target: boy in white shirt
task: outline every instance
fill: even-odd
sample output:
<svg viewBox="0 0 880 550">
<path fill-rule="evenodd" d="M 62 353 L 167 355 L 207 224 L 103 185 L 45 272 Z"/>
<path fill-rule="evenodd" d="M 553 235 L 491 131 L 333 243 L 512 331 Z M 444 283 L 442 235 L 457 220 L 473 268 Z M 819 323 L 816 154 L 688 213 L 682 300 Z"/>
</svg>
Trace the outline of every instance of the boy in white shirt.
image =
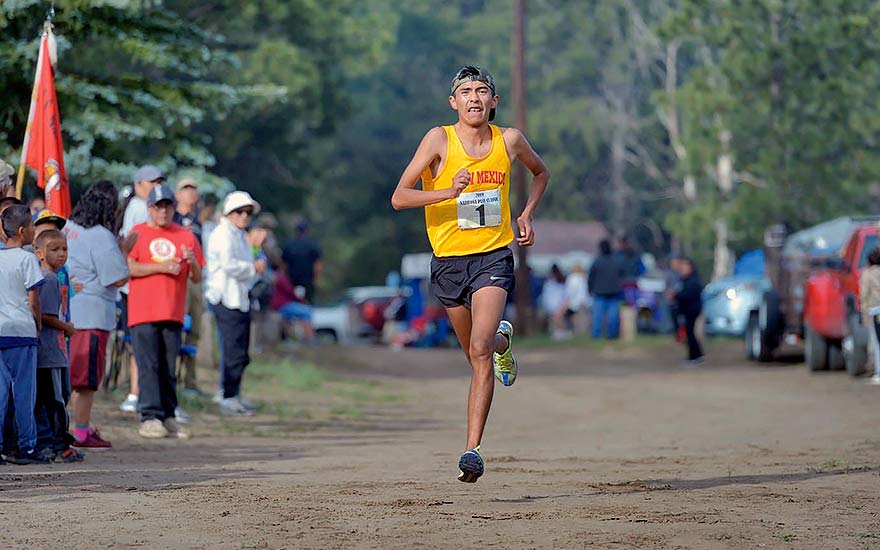
<svg viewBox="0 0 880 550">
<path fill-rule="evenodd" d="M 38 261 L 34 255 L 23 250 L 21 246 L 33 244 L 34 229 L 29 208 L 24 205 L 12 205 L 0 212 L 0 223 L 6 238 L 5 247 L 0 250 L 0 410 L 0 419 L 5 417 L 11 390 L 11 396 L 14 402 L 16 427 L 18 431 L 18 453 L 5 459 L 16 464 L 46 464 L 48 460 L 35 451 L 36 441 L 36 428 L 34 416 L 38 337 L 41 326 L 41 313 L 38 288 L 45 282 Z"/>
</svg>

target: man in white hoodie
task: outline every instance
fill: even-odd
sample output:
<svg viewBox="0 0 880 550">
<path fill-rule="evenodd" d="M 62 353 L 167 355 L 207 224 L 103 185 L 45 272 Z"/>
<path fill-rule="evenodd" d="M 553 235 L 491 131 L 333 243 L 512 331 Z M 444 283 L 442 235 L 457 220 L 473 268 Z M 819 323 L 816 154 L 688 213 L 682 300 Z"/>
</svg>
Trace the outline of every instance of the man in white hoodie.
<svg viewBox="0 0 880 550">
<path fill-rule="evenodd" d="M 249 240 L 246 230 L 250 222 L 260 212 L 260 205 L 247 192 L 236 191 L 229 194 L 224 200 L 221 219 L 216 229 L 211 233 L 207 249 L 207 274 L 206 297 L 211 307 L 219 329 L 222 361 L 221 370 L 223 392 L 220 408 L 222 414 L 240 416 L 253 414 L 254 410 L 241 400 L 240 390 L 243 371 L 250 362 L 249 353 L 251 315 L 250 311 L 249 284 L 256 274 L 264 272 L 268 264 L 262 259 L 255 259 L 252 247 L 261 247 L 266 234 L 258 232 Z"/>
</svg>

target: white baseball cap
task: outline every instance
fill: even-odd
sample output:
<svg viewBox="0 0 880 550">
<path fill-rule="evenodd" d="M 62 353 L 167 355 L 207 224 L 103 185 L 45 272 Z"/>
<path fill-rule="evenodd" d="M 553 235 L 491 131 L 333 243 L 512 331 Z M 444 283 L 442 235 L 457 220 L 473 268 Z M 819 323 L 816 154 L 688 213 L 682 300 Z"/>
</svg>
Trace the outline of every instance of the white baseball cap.
<svg viewBox="0 0 880 550">
<path fill-rule="evenodd" d="M 258 214 L 261 208 L 259 203 L 253 199 L 249 193 L 244 191 L 235 191 L 228 194 L 225 199 L 223 205 L 223 215 L 225 216 L 238 209 L 249 206 L 254 209 L 254 215 Z"/>
</svg>

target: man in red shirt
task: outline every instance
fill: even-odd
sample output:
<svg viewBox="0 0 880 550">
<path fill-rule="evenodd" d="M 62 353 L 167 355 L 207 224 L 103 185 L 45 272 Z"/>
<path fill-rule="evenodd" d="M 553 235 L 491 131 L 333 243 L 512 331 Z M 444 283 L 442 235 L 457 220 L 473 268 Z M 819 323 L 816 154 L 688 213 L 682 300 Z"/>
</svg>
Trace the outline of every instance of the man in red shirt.
<svg viewBox="0 0 880 550">
<path fill-rule="evenodd" d="M 187 278 L 196 283 L 200 283 L 205 262 L 199 242 L 191 231 L 173 223 L 175 200 L 173 191 L 165 185 L 159 185 L 150 191 L 147 201 L 150 221 L 132 228 L 140 237 L 127 258 L 130 274 L 128 323 L 131 330 L 133 351 L 137 362 L 140 391 L 138 411 L 141 415 L 140 435 L 146 438 L 176 437 L 185 439 L 190 435 L 175 421 L 175 409 L 177 405 L 175 368 L 181 345 L 181 330 L 184 318 L 187 294 Z"/>
</svg>

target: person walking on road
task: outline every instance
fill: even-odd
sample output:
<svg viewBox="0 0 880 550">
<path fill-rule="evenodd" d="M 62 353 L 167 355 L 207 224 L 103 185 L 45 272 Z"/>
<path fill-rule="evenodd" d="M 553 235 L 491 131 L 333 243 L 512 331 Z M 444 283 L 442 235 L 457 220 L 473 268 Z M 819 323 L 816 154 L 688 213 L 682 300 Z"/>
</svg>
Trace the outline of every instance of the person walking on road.
<svg viewBox="0 0 880 550">
<path fill-rule="evenodd" d="M 625 269 L 623 264 L 617 255 L 612 254 L 611 245 L 608 240 L 602 240 L 599 245 L 600 253 L 599 257 L 595 259 L 589 270 L 588 283 L 589 292 L 593 299 L 593 315 L 591 331 L 592 338 L 601 338 L 604 326 L 607 339 L 615 339 L 619 337 L 620 311 L 624 296 L 624 275 Z"/>
<path fill-rule="evenodd" d="M 701 298 L 702 284 L 692 259 L 682 258 L 676 264 L 681 280 L 681 284 L 675 296 L 678 312 L 684 319 L 688 352 L 687 360 L 689 364 L 695 365 L 704 362 L 704 357 L 702 347 L 695 333 L 696 322 L 702 311 L 702 302 Z"/>
<path fill-rule="evenodd" d="M 870 339 L 872 343 L 874 360 L 873 364 L 874 372 L 870 380 L 871 384 L 880 385 L 880 248 L 876 248 L 868 254 L 868 267 L 862 271 L 859 280 L 860 306 L 863 317 L 863 323 L 870 335 Z"/>
<path fill-rule="evenodd" d="M 484 473 L 480 446 L 494 391 L 493 375 L 506 386 L 513 385 L 517 375 L 517 364 L 511 349 L 513 325 L 502 318 L 506 300 L 514 285 L 514 261 L 509 245 L 515 240 L 519 246 L 532 246 L 535 239 L 532 218 L 549 181 L 550 172 L 520 130 L 491 125 L 499 99 L 492 76 L 480 67 L 466 66 L 461 68 L 452 80 L 449 103 L 459 118 L 454 125 L 433 128 L 425 135 L 401 177 L 391 199 L 395 210 L 424 207 L 428 237 L 434 253 L 431 263 L 431 285 L 433 293 L 445 307 L 465 355 L 473 369 L 468 402 L 466 449 L 459 459 L 460 481 L 474 483 Z M 518 159 L 533 175 L 532 188 L 524 210 L 516 220 L 518 235 L 512 230 L 509 197 L 511 164 Z M 414 189 L 420 178 L 422 189 Z"/>
</svg>

